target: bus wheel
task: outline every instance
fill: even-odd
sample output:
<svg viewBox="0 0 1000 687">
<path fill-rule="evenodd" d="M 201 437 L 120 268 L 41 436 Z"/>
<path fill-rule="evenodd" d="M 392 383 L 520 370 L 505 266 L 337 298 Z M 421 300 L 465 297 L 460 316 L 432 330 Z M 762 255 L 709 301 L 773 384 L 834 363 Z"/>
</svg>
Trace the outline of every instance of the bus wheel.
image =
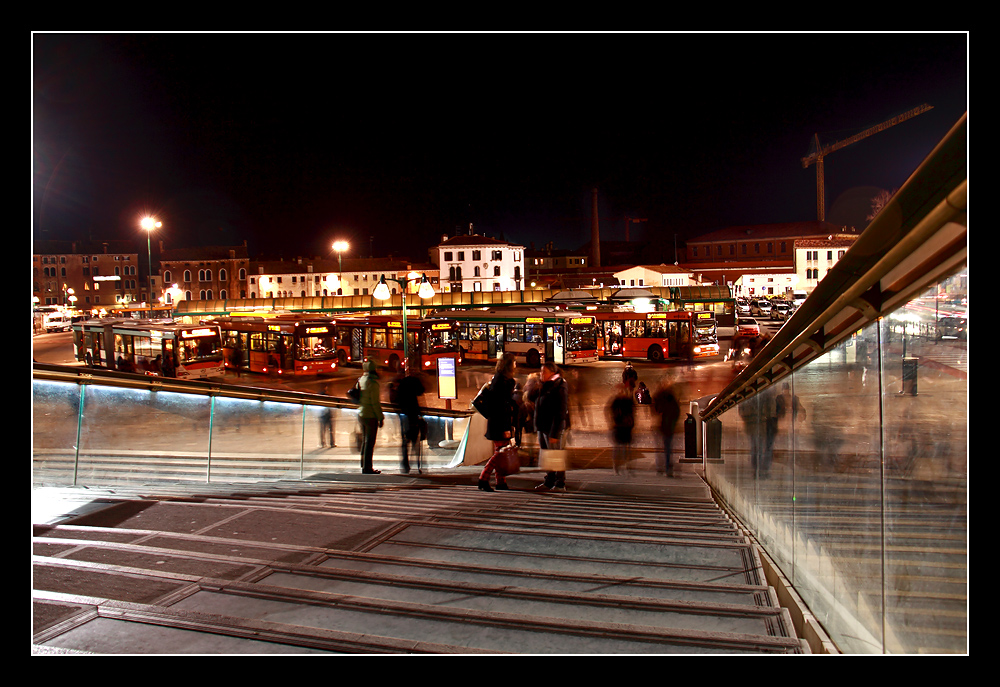
<svg viewBox="0 0 1000 687">
<path fill-rule="evenodd" d="M 650 361 L 655 362 L 662 362 L 664 357 L 663 352 L 660 346 L 656 345 L 651 345 L 647 352 L 647 356 Z"/>
<path fill-rule="evenodd" d="M 400 359 L 395 355 L 391 355 L 388 361 L 388 367 L 390 371 L 394 372 L 398 372 L 400 367 Z"/>
<path fill-rule="evenodd" d="M 536 349 L 532 349 L 527 352 L 526 357 L 526 362 L 529 367 L 535 368 L 540 366 L 540 357 L 538 352 Z"/>
<path fill-rule="evenodd" d="M 460 347 L 459 348 L 459 363 L 461 364 L 465 359 L 466 352 L 464 348 Z"/>
<path fill-rule="evenodd" d="M 346 353 L 342 350 L 338 350 L 337 355 L 338 367 L 344 367 L 347 362 Z"/>
</svg>

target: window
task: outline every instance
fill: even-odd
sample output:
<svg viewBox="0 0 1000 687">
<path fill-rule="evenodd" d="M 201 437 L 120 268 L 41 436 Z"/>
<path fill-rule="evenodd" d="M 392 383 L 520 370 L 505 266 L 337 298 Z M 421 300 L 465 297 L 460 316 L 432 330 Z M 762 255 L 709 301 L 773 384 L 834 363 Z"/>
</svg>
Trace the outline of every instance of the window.
<svg viewBox="0 0 1000 687">
<path fill-rule="evenodd" d="M 499 265 L 495 265 L 497 266 L 494 266 L 494 271 L 493 276 L 500 276 L 501 274 L 501 269 Z"/>
<path fill-rule="evenodd" d="M 472 253 L 472 259 L 473 261 L 477 261 L 481 260 L 481 251 L 479 250 L 473 250 Z"/>
<path fill-rule="evenodd" d="M 448 251 L 444 252 L 444 260 L 447 261 L 452 261 L 453 259 L 453 254 L 451 251 Z"/>
<path fill-rule="evenodd" d="M 225 269 L 220 269 L 219 271 L 219 275 L 218 277 L 220 282 L 224 282 L 227 281 L 227 273 Z"/>
<path fill-rule="evenodd" d="M 240 268 L 238 272 L 238 279 L 241 281 L 245 281 L 247 278 L 247 273 L 245 268 Z"/>
<path fill-rule="evenodd" d="M 171 272 L 167 269 L 164 273 L 163 279 L 165 283 L 171 281 Z"/>
<path fill-rule="evenodd" d="M 190 282 L 192 281 L 191 272 L 190 270 L 185 270 L 184 272 L 184 276 L 183 281 L 186 282 Z"/>
<path fill-rule="evenodd" d="M 457 256 L 458 261 L 464 261 L 465 259 L 465 255 L 464 251 L 458 251 L 458 258 Z"/>
</svg>

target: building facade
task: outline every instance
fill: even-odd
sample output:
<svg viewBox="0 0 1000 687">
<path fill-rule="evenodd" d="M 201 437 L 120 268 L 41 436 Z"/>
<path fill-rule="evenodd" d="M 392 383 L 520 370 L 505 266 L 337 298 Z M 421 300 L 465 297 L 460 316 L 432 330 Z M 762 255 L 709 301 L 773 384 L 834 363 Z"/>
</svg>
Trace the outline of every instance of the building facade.
<svg viewBox="0 0 1000 687">
<path fill-rule="evenodd" d="M 842 241 L 848 248 L 858 238 L 859 232 L 852 227 L 844 227 L 826 222 L 810 221 L 806 222 L 728 227 L 686 240 L 682 266 L 692 271 L 695 279 L 701 283 L 710 283 L 733 286 L 745 276 L 781 275 L 790 271 L 798 273 L 800 260 L 798 245 L 804 241 Z M 807 267 L 803 266 L 802 278 L 796 288 L 809 284 L 810 290 L 819 281 L 805 279 Z M 826 271 L 818 263 L 807 269 Z M 809 275 L 819 273 L 810 270 Z"/>
<path fill-rule="evenodd" d="M 131 241 L 39 241 L 33 245 L 33 298 L 37 304 L 73 306 L 82 311 L 108 309 L 132 303 L 145 302 L 149 296 L 146 284 L 148 277 L 142 270 L 138 255 Z"/>
<path fill-rule="evenodd" d="M 180 300 L 205 300 L 235 298 L 248 298 L 249 288 L 250 264 L 245 241 L 242 246 L 211 246 L 192 248 L 164 249 L 161 241 L 160 246 L 160 272 L 164 293 L 158 295 L 167 305 Z"/>
<path fill-rule="evenodd" d="M 356 296 L 371 295 L 383 275 L 387 278 L 387 284 L 392 294 L 398 293 L 402 287 L 391 279 L 412 280 L 407 286 L 407 293 L 416 293 L 421 279 L 425 274 L 435 290 L 439 291 L 438 272 L 436 266 L 389 258 L 351 258 L 342 260 L 318 258 L 297 258 L 292 261 L 254 261 L 248 283 L 250 298 L 318 297 L 339 295 Z"/>
<path fill-rule="evenodd" d="M 441 291 L 507 291 L 524 289 L 528 278 L 525 259 L 525 250 L 523 246 L 500 240 L 473 234 L 453 237 L 443 237 L 440 244 L 429 250 L 431 260 L 437 267 L 440 273 Z"/>
<path fill-rule="evenodd" d="M 669 287 L 679 287 L 696 285 L 691 271 L 683 267 L 671 265 L 659 264 L 661 265 L 637 265 L 616 271 L 614 275 L 622 287 L 642 287 L 646 286 Z"/>
</svg>

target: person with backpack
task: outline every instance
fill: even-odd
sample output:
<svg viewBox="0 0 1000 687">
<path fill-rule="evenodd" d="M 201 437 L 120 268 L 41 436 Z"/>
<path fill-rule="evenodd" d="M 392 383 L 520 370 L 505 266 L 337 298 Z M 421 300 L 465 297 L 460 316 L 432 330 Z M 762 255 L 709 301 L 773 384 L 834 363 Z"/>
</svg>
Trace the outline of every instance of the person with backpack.
<svg viewBox="0 0 1000 687">
<path fill-rule="evenodd" d="M 518 409 L 514 396 L 516 383 L 514 376 L 516 365 L 513 354 L 505 353 L 497 362 L 495 373 L 488 387 L 488 395 L 485 411 L 487 422 L 486 438 L 493 442 L 494 453 L 487 461 L 479 477 L 478 488 L 491 493 L 495 489 L 490 486 L 490 475 L 496 471 L 496 490 L 507 490 L 505 475 L 497 468 L 501 458 L 500 450 L 509 445 L 514 432 Z"/>
</svg>

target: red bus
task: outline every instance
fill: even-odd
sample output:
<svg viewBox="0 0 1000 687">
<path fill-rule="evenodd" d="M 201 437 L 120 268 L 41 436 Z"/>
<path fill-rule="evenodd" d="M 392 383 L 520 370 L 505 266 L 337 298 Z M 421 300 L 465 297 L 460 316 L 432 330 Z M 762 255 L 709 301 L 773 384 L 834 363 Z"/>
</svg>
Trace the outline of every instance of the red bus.
<svg viewBox="0 0 1000 687">
<path fill-rule="evenodd" d="M 278 375 L 307 376 L 332 373 L 339 367 L 335 343 L 336 327 L 332 318 L 314 315 L 296 314 L 274 314 L 249 316 L 230 316 L 211 320 L 221 328 L 226 369 Z"/>
<path fill-rule="evenodd" d="M 72 324 L 75 358 L 90 366 L 160 376 L 169 376 L 184 379 L 201 379 L 223 375 L 223 356 L 220 328 L 212 324 L 185 325 L 171 322 L 160 322 L 127 319 L 123 320 L 89 320 Z"/>
<path fill-rule="evenodd" d="M 720 355 L 715 314 L 709 311 L 673 311 L 649 312 L 619 311 L 594 311 L 602 335 L 599 343 L 603 348 L 602 355 L 627 358 L 644 357 L 655 362 L 671 359 L 694 359 Z"/>
<path fill-rule="evenodd" d="M 360 362 L 371 359 L 395 372 L 401 369 L 403 358 L 403 322 L 400 314 L 336 317 L 337 336 L 336 345 L 338 358 L 342 364 L 349 362 Z M 410 365 L 426 372 L 436 371 L 436 359 L 441 357 L 454 358 L 459 365 L 457 334 L 458 326 L 455 321 L 445 318 L 407 318 L 407 350 L 410 360 Z"/>
</svg>

